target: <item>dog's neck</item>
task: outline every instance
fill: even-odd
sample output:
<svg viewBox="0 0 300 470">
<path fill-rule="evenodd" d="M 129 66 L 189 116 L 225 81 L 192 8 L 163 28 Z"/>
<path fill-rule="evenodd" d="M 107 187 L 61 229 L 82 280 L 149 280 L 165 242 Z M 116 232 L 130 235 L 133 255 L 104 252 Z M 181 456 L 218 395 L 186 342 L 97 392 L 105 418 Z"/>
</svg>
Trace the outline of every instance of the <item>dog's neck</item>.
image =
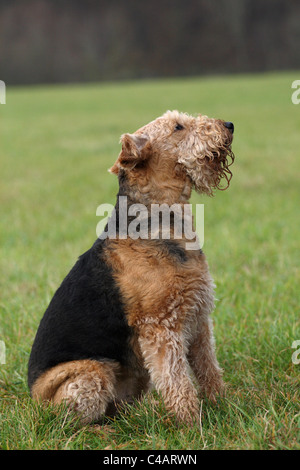
<svg viewBox="0 0 300 470">
<path fill-rule="evenodd" d="M 119 189 L 113 217 L 115 218 L 116 230 L 118 234 L 129 233 L 132 227 L 140 227 L 136 230 L 142 230 L 149 235 L 150 229 L 152 234 L 156 240 L 172 239 L 176 238 L 178 241 L 178 229 L 183 235 L 183 226 L 189 217 L 191 219 L 190 223 L 193 227 L 193 221 L 191 209 L 184 205 L 189 204 L 189 199 L 191 192 L 192 183 L 189 177 L 182 181 L 181 187 L 181 191 L 178 191 L 179 184 L 172 188 L 168 188 L 164 191 L 152 191 L 147 188 L 143 191 L 138 187 L 128 183 L 125 175 L 119 175 Z M 148 238 L 148 236 L 140 238 Z"/>
<path fill-rule="evenodd" d="M 119 173 L 119 187 L 118 198 L 121 196 L 126 196 L 128 206 L 135 204 L 142 204 L 150 210 L 152 204 L 166 204 L 170 206 L 174 204 L 188 204 L 191 195 L 192 187 L 192 182 L 189 176 L 184 175 L 184 178 L 178 178 L 177 180 L 171 179 L 163 184 L 161 181 L 159 185 L 156 185 L 153 181 L 149 182 L 145 181 L 145 184 L 140 184 L 140 180 L 138 179 L 134 182 L 128 180 L 128 177 L 125 172 L 121 170 Z"/>
</svg>

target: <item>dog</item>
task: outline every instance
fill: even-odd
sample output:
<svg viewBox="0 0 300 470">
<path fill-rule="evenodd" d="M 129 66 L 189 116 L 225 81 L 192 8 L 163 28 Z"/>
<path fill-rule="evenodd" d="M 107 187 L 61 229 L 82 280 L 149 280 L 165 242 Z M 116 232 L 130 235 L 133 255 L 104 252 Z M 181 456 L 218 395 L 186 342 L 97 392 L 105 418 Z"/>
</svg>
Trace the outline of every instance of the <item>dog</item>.
<svg viewBox="0 0 300 470">
<path fill-rule="evenodd" d="M 175 111 L 169 111 L 133 133 L 121 135 L 121 151 L 110 172 L 118 176 L 119 188 L 114 213 L 116 237 L 100 236 L 86 253 L 81 255 L 54 295 L 40 323 L 31 351 L 28 368 L 28 382 L 32 398 L 39 401 L 65 402 L 77 412 L 83 424 L 97 422 L 107 415 L 115 413 L 122 403 L 139 399 L 153 386 L 160 392 L 166 408 L 182 423 L 194 423 L 199 417 L 199 402 L 197 389 L 212 400 L 224 389 L 221 370 L 216 357 L 212 323 L 210 315 L 214 308 L 214 285 L 204 253 L 200 248 L 188 250 L 186 236 L 175 237 L 175 217 L 170 217 L 170 237 L 165 239 L 160 226 L 154 237 L 130 237 L 120 233 L 120 218 L 124 215 L 120 209 L 121 197 L 127 197 L 128 213 L 135 203 L 150 210 L 152 204 L 182 207 L 188 204 L 192 189 L 211 196 L 215 189 L 224 189 L 229 186 L 232 175 L 229 167 L 234 161 L 232 146 L 234 127 L 233 123 L 201 115 L 193 116 Z M 152 223 L 150 214 L 147 219 L 148 226 Z M 126 224 L 133 220 L 129 217 Z"/>
</svg>

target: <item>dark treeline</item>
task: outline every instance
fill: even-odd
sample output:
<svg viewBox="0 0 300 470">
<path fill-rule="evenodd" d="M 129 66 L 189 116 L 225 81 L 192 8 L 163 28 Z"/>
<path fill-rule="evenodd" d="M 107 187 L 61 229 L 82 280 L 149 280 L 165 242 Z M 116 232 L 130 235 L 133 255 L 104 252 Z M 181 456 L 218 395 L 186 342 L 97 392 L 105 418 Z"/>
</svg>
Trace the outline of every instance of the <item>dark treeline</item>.
<svg viewBox="0 0 300 470">
<path fill-rule="evenodd" d="M 151 77 L 159 77 L 292 69 L 300 68 L 300 0 L 292 0 L 108 0 L 0 0 L 0 79 L 12 84 L 90 81 Z"/>
</svg>

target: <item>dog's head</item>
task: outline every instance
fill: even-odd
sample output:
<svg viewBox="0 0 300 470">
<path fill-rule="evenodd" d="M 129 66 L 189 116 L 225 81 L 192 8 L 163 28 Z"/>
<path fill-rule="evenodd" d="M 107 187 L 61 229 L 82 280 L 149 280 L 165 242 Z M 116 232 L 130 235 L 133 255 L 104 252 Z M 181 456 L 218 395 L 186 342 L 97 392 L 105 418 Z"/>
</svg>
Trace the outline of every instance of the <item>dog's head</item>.
<svg viewBox="0 0 300 470">
<path fill-rule="evenodd" d="M 152 184 L 158 189 L 169 186 L 181 190 L 188 177 L 191 186 L 198 192 L 211 195 L 214 189 L 226 189 L 229 185 L 232 175 L 229 166 L 233 163 L 234 157 L 231 147 L 233 136 L 234 127 L 232 123 L 216 119 L 212 119 L 202 115 L 195 117 L 176 111 L 169 111 L 132 134 L 125 134 L 121 137 L 122 149 L 116 162 L 110 170 L 112 173 L 119 174 L 120 170 L 134 180 L 147 187 Z M 225 179 L 225 186 L 221 185 Z"/>
</svg>

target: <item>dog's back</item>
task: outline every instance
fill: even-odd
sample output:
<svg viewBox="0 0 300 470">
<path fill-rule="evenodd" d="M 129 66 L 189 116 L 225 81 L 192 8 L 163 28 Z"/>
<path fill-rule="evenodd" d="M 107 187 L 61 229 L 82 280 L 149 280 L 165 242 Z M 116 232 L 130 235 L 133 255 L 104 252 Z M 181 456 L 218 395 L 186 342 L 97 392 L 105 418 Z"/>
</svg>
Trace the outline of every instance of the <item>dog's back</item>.
<svg viewBox="0 0 300 470">
<path fill-rule="evenodd" d="M 128 339 L 131 334 L 124 315 L 124 309 L 118 287 L 114 280 L 110 269 L 105 262 L 102 257 L 104 240 L 97 240 L 90 250 L 83 254 L 66 277 L 54 295 L 41 321 L 33 344 L 28 367 L 28 382 L 30 389 L 41 374 L 60 363 L 64 362 L 84 359 L 107 360 L 114 360 L 125 365 L 128 354 Z"/>
</svg>

